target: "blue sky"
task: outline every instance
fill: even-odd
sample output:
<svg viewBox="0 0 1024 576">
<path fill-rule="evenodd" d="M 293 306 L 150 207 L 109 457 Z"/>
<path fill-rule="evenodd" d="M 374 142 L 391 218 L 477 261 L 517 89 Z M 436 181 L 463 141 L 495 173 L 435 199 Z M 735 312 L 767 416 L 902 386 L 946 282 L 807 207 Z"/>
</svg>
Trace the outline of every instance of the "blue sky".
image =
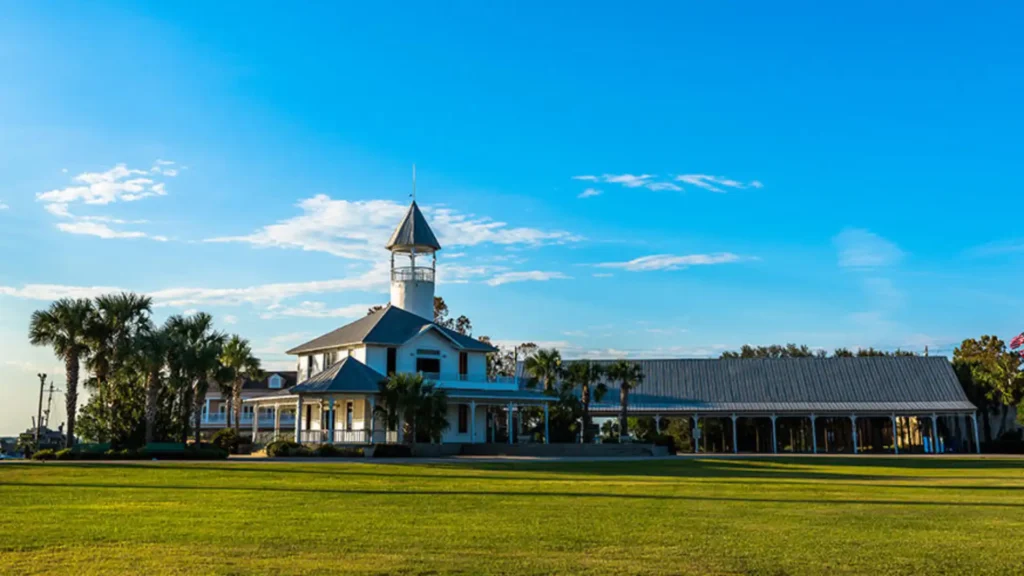
<svg viewBox="0 0 1024 576">
<path fill-rule="evenodd" d="M 411 165 L 418 165 L 419 199 L 442 242 L 440 296 L 474 321 L 475 333 L 500 340 L 551 343 L 573 356 L 712 356 L 745 343 L 924 348 L 946 354 L 963 338 L 992 332 L 1007 338 L 1021 329 L 1024 238 L 1018 222 L 1024 53 L 1017 28 L 1022 15 L 1016 5 L 858 4 L 651 3 L 638 6 L 596 3 L 464 3 L 371 6 L 177 3 L 7 4 L 0 25 L 0 391 L 0 435 L 25 429 L 34 410 L 36 371 L 64 377 L 50 351 L 27 345 L 28 316 L 60 295 L 89 295 L 107 286 L 152 293 L 159 318 L 189 310 L 211 311 L 222 329 L 249 337 L 271 368 L 292 365 L 282 350 L 356 318 L 364 306 L 387 301 L 383 243 L 408 201 Z"/>
</svg>

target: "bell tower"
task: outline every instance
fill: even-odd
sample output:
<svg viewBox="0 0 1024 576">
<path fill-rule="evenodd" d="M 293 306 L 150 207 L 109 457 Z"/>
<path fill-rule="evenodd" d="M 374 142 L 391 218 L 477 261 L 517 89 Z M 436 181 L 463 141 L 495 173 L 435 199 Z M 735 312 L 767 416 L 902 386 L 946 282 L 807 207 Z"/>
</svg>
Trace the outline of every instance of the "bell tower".
<svg viewBox="0 0 1024 576">
<path fill-rule="evenodd" d="M 391 293 L 390 301 L 392 305 L 429 320 L 433 320 L 435 285 L 436 253 L 441 247 L 414 199 L 403 219 L 394 232 L 385 247 L 391 252 Z"/>
</svg>

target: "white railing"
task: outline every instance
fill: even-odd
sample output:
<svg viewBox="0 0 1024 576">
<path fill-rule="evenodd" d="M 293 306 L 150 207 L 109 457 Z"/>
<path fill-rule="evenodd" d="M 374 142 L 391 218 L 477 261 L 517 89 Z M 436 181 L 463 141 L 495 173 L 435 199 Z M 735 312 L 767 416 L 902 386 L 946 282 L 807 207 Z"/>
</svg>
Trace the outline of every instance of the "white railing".
<svg viewBox="0 0 1024 576">
<path fill-rule="evenodd" d="M 369 430 L 302 430 L 299 435 L 301 443 L 316 444 L 321 444 L 330 442 L 336 444 L 367 444 L 371 443 L 378 444 L 387 443 L 392 444 L 398 442 L 398 436 L 396 431 L 375 430 L 371 438 Z M 293 434 L 289 435 L 282 430 L 278 437 L 283 438 L 294 438 Z"/>
<path fill-rule="evenodd" d="M 490 377 L 486 375 L 481 375 L 454 373 L 444 373 L 422 372 L 424 379 L 443 383 L 448 382 L 492 383 L 493 384 L 516 384 L 516 378 L 511 376 L 498 376 Z"/>
<path fill-rule="evenodd" d="M 397 267 L 392 269 L 391 274 L 391 281 L 397 281 L 434 282 L 435 274 L 433 269 L 428 267 L 409 267 Z"/>
<path fill-rule="evenodd" d="M 219 413 L 215 414 L 204 414 L 202 418 L 201 423 L 205 425 L 228 425 L 234 423 L 234 416 L 229 421 L 224 413 Z M 259 416 L 258 424 L 262 427 L 271 427 L 274 423 L 274 414 L 263 414 Z M 282 428 L 288 425 L 293 425 L 295 420 L 295 415 L 290 413 L 280 415 L 280 424 Z M 253 422 L 253 417 L 251 413 L 242 414 L 240 421 L 242 425 L 247 425 L 251 426 Z"/>
</svg>

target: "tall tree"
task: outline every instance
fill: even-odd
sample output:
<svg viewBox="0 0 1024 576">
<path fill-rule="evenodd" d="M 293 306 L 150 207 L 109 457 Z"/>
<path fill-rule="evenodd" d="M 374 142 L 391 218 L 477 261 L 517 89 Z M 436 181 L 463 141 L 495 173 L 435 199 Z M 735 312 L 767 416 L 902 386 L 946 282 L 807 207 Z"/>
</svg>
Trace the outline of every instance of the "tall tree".
<svg viewBox="0 0 1024 576">
<path fill-rule="evenodd" d="M 155 433 L 164 368 L 167 364 L 167 357 L 170 345 L 170 341 L 165 331 L 150 326 L 138 335 L 136 345 L 140 367 L 146 379 L 145 414 L 145 442 L 149 444 L 155 441 Z"/>
<path fill-rule="evenodd" d="M 185 422 L 191 414 L 195 443 L 199 445 L 201 437 L 201 412 L 210 383 L 225 379 L 220 358 L 226 339 L 223 334 L 214 330 L 212 317 L 208 314 L 200 312 L 187 317 L 173 316 L 167 320 L 167 325 L 171 346 L 168 357 L 169 371 L 173 378 L 178 378 L 176 385 L 180 387 L 181 400 L 180 404 Z M 182 438 L 187 438 L 187 424 Z M 191 400 L 191 407 L 186 400 Z"/>
<path fill-rule="evenodd" d="M 524 372 L 530 377 L 529 387 L 541 382 L 544 392 L 550 392 L 561 377 L 563 372 L 562 358 L 559 351 L 553 347 L 549 349 L 538 349 L 524 359 Z"/>
<path fill-rule="evenodd" d="M 955 371 L 969 399 L 981 409 L 986 440 L 993 440 L 989 412 L 993 410 L 1005 410 L 1007 406 L 1015 405 L 1024 399 L 1024 374 L 1021 370 L 1022 358 L 1018 353 L 1007 350 L 1005 343 L 997 336 L 985 335 L 978 339 L 966 339 L 954 351 L 953 362 Z"/>
<path fill-rule="evenodd" d="M 88 352 L 87 327 L 92 311 L 92 303 L 86 299 L 62 299 L 55 302 L 46 310 L 33 312 L 29 329 L 29 337 L 31 344 L 38 346 L 50 346 L 57 357 L 64 361 L 66 380 L 66 410 L 67 414 L 66 447 L 70 448 L 74 445 L 75 423 L 77 411 L 77 390 L 79 379 L 80 361 Z"/>
<path fill-rule="evenodd" d="M 96 297 L 94 306 L 87 330 L 91 353 L 86 365 L 93 371 L 95 386 L 98 391 L 103 421 L 109 425 L 114 419 L 111 413 L 116 402 L 110 383 L 111 376 L 121 370 L 132 354 L 132 343 L 138 334 L 148 326 L 152 306 L 150 297 L 128 292 L 113 294 L 107 294 Z M 108 429 L 107 440 L 113 432 Z"/>
<path fill-rule="evenodd" d="M 402 433 L 405 441 L 415 444 L 419 430 L 419 425 L 423 424 L 427 436 L 432 439 L 437 438 L 449 426 L 446 418 L 447 406 L 447 394 L 423 378 L 422 374 L 397 373 L 379 382 L 380 404 L 375 407 L 375 412 L 383 417 L 388 428 L 394 427 Z"/>
<path fill-rule="evenodd" d="M 593 438 L 593 429 L 590 414 L 590 405 L 592 401 L 600 402 L 607 390 L 607 386 L 601 381 L 604 371 L 600 365 L 584 360 L 574 362 L 570 365 L 566 374 L 566 380 L 580 390 L 580 400 L 582 408 L 582 422 L 581 443 L 590 443 Z"/>
<path fill-rule="evenodd" d="M 620 360 L 607 367 L 606 372 L 609 379 L 620 384 L 620 400 L 619 429 L 620 438 L 628 436 L 628 414 L 629 392 L 643 382 L 645 376 L 641 365 L 624 360 Z"/>
<path fill-rule="evenodd" d="M 234 417 L 234 428 L 237 433 L 240 429 L 242 390 L 246 380 L 258 380 L 262 378 L 262 372 L 259 359 L 254 356 L 249 342 L 237 335 L 232 335 L 225 344 L 219 361 L 228 371 L 231 401 L 229 405 L 229 410 L 233 409 Z"/>
</svg>

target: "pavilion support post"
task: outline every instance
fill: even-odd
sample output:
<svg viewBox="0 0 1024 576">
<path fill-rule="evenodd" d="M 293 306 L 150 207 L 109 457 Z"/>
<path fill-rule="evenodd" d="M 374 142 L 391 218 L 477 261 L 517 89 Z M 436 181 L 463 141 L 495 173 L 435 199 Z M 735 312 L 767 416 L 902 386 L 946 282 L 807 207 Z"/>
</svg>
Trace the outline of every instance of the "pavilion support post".
<svg viewBox="0 0 1024 576">
<path fill-rule="evenodd" d="M 701 433 L 699 426 L 699 415 L 695 414 L 693 417 L 693 432 L 690 437 L 693 439 L 694 449 L 694 453 L 699 453 L 699 449 Z"/>
<path fill-rule="evenodd" d="M 275 441 L 279 439 L 280 431 L 280 404 L 275 404 L 273 408 L 274 410 L 274 433 L 273 437 Z"/>
<path fill-rule="evenodd" d="M 774 413 L 770 417 L 772 428 L 771 438 L 772 444 L 772 453 L 777 455 L 776 423 L 777 417 Z"/>
<path fill-rule="evenodd" d="M 858 443 L 857 426 L 857 417 L 854 413 L 854 415 L 850 415 L 852 435 L 853 451 L 854 455 L 859 453 Z"/>
<path fill-rule="evenodd" d="M 476 405 L 475 401 L 470 401 L 470 443 L 472 444 L 476 443 Z"/>
<path fill-rule="evenodd" d="M 656 432 L 659 436 L 661 434 L 660 421 L 660 415 L 655 414 L 657 415 L 654 416 Z"/>
<path fill-rule="evenodd" d="M 549 431 L 549 405 L 546 401 L 544 404 L 544 444 L 550 444 Z"/>
<path fill-rule="evenodd" d="M 893 444 L 894 454 L 899 455 L 899 433 L 897 427 L 897 419 L 895 414 L 891 415 L 891 420 L 893 439 Z"/>
<path fill-rule="evenodd" d="M 981 453 L 980 448 L 980 444 L 979 433 L 978 429 L 977 416 L 976 412 L 970 415 L 972 423 L 973 433 L 975 448 L 975 452 L 979 454 Z"/>
<path fill-rule="evenodd" d="M 513 444 L 514 429 L 513 424 L 513 405 L 510 401 L 507 407 L 507 420 L 508 442 L 509 445 Z"/>
<path fill-rule="evenodd" d="M 734 454 L 738 453 L 737 423 L 737 417 L 736 413 L 731 415 L 732 429 L 732 451 Z"/>
<path fill-rule="evenodd" d="M 816 423 L 816 415 L 812 413 L 810 416 L 811 429 L 812 433 L 812 454 L 817 454 L 817 446 Z"/>
<path fill-rule="evenodd" d="M 303 400 L 301 395 L 298 395 L 296 402 L 296 414 L 294 426 L 295 438 L 295 443 L 301 443 L 302 417 Z"/>
<path fill-rule="evenodd" d="M 933 413 L 930 417 L 931 423 L 931 452 L 936 454 L 940 453 L 939 443 L 938 439 L 937 428 L 937 415 Z"/>
</svg>

